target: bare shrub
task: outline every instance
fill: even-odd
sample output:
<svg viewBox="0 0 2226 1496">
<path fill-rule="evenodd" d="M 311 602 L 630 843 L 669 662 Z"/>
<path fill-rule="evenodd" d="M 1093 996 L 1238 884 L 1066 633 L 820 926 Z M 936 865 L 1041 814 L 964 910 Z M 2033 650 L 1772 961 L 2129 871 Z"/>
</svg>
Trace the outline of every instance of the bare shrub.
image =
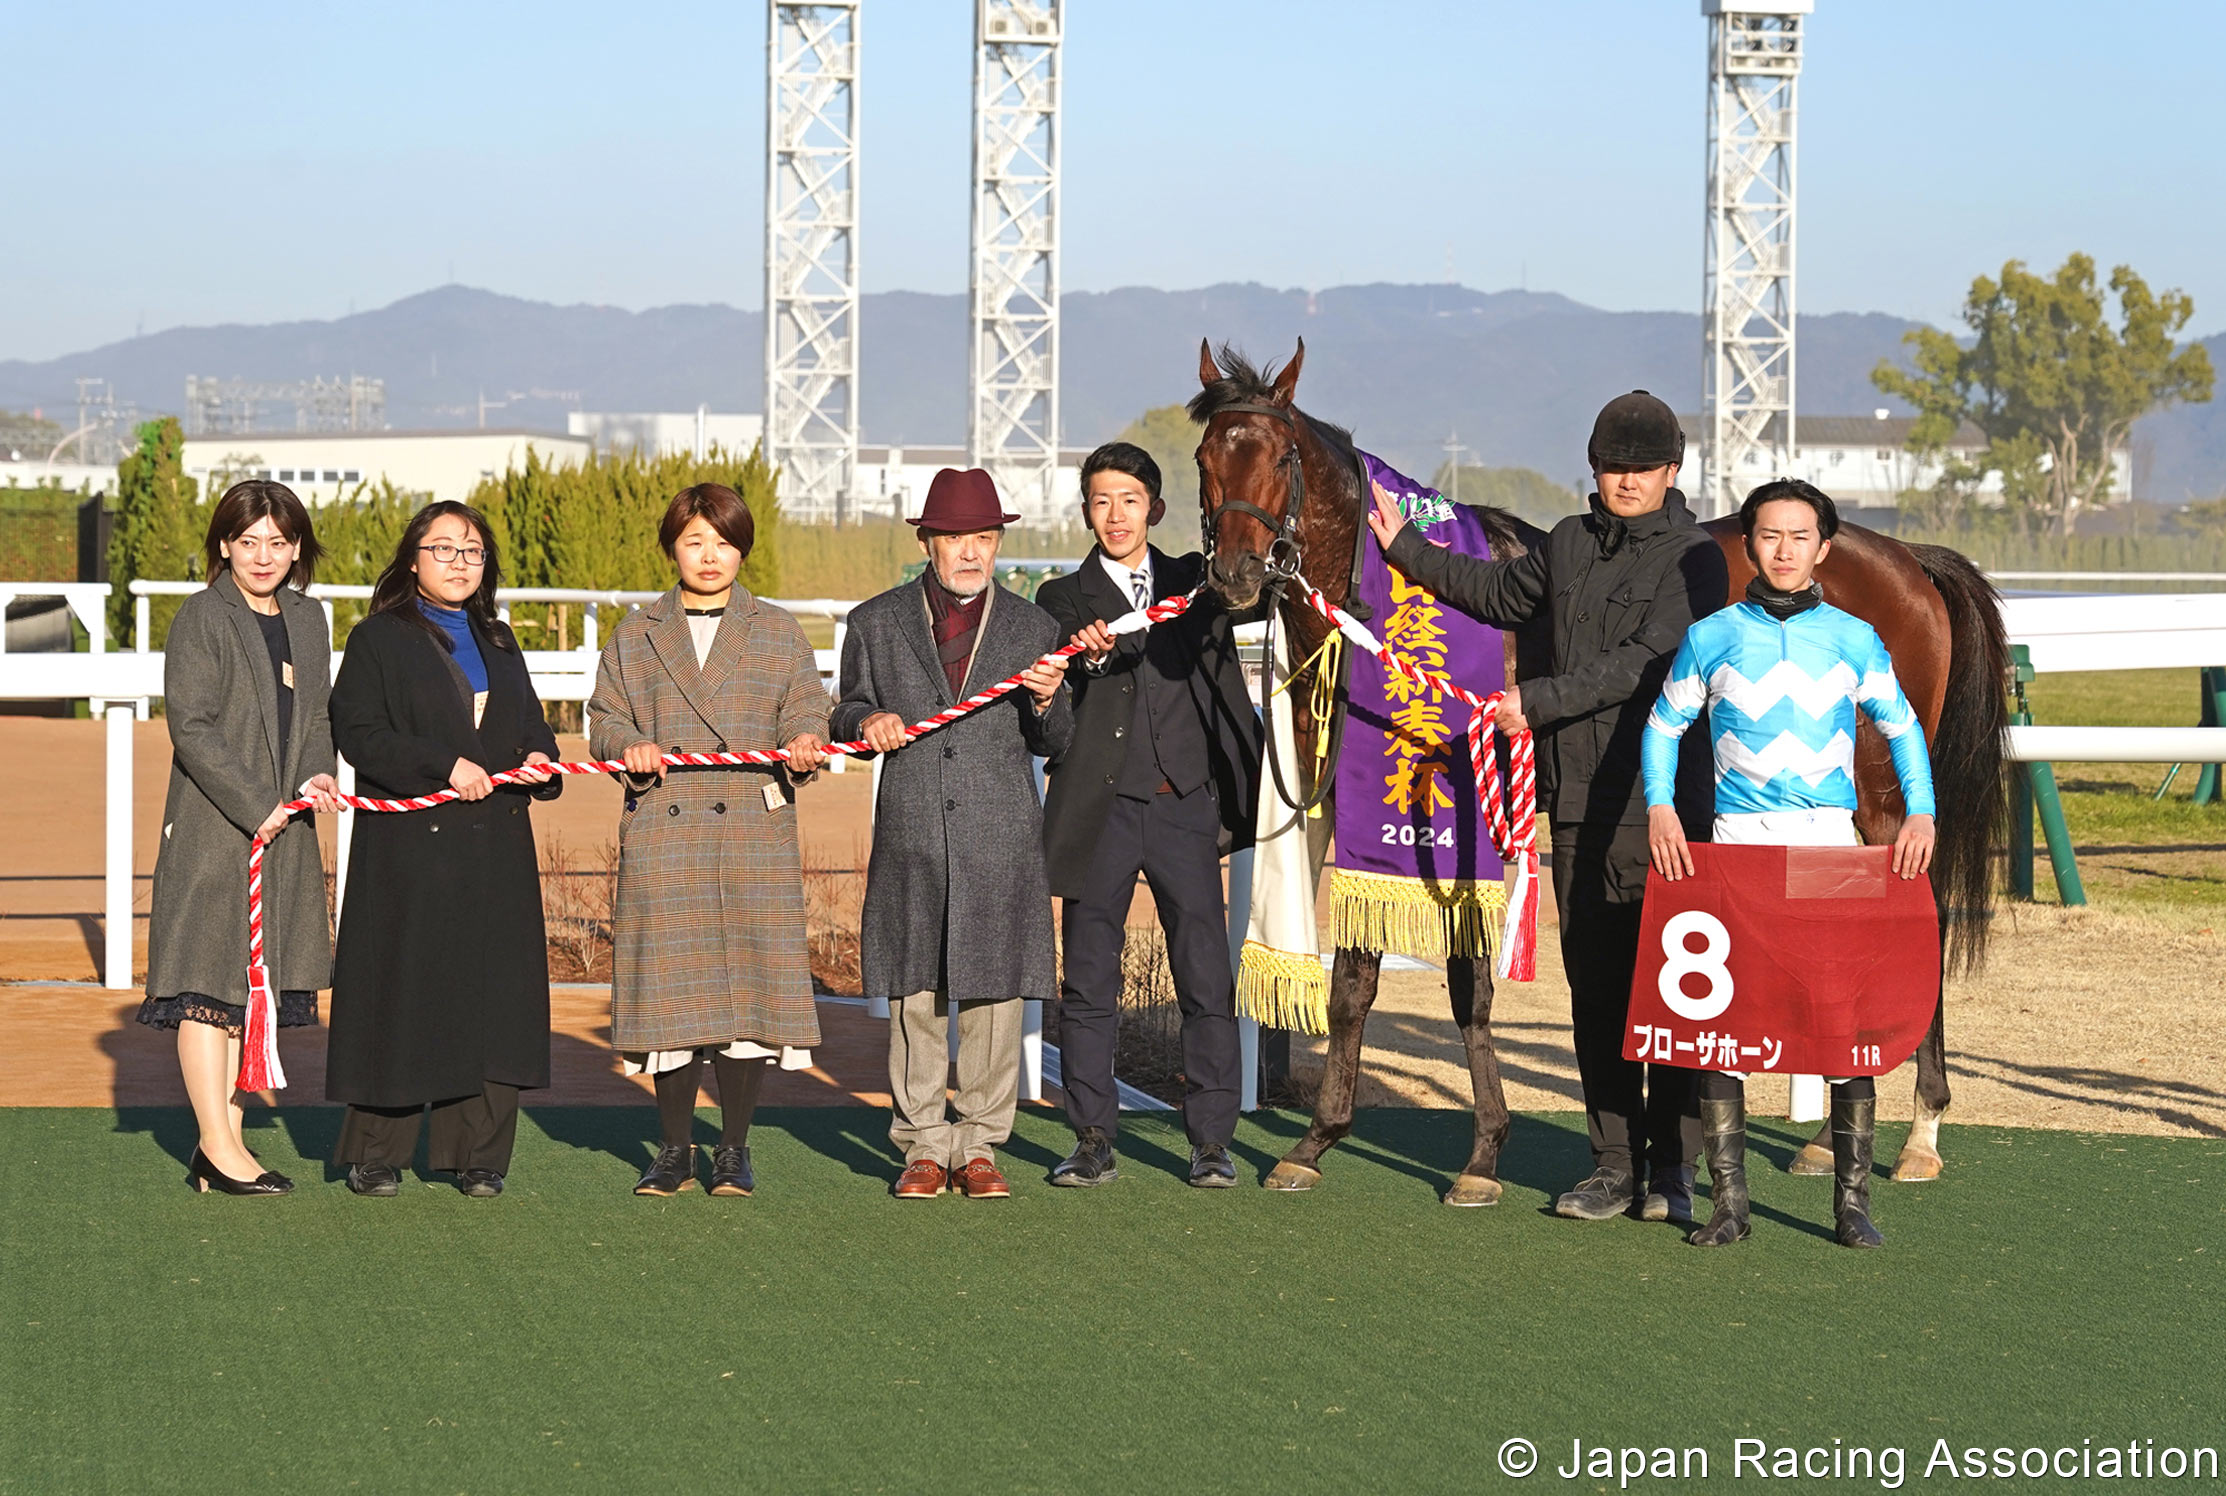
<svg viewBox="0 0 2226 1496">
<path fill-rule="evenodd" d="M 834 995 L 860 996 L 862 987 L 860 935 L 867 851 L 862 840 L 855 844 L 850 868 L 804 870 L 803 877 L 807 924 L 807 948 L 815 989 Z"/>
<path fill-rule="evenodd" d="M 541 886 L 551 979 L 588 982 L 609 981 L 612 974 L 612 915 L 615 901 L 619 856 L 617 844 L 608 842 L 592 857 L 578 857 L 559 836 L 550 835 L 542 857 Z"/>
<path fill-rule="evenodd" d="M 1122 959 L 1123 979 L 1115 1051 L 1115 1074 L 1132 1086 L 1170 1102 L 1180 1102 L 1183 1086 L 1180 1011 L 1174 991 L 1163 931 L 1155 924 L 1127 928 Z"/>
</svg>

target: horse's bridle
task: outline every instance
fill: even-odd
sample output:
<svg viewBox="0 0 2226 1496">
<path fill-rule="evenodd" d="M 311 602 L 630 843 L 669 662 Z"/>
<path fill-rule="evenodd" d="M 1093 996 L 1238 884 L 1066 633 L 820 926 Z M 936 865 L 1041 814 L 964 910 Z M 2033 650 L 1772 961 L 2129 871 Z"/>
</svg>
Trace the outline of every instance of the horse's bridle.
<svg viewBox="0 0 2226 1496">
<path fill-rule="evenodd" d="M 1280 518 L 1245 500 L 1226 499 L 1217 505 L 1201 539 L 1207 563 L 1211 565 L 1222 516 L 1230 511 L 1253 517 L 1272 535 L 1264 558 L 1267 635 L 1261 681 L 1260 711 L 1263 723 L 1271 722 L 1276 628 L 1284 584 L 1299 578 L 1303 555 L 1299 532 L 1306 496 L 1297 412 L 1288 406 L 1258 402 L 1241 402 L 1220 406 L 1213 414 L 1258 414 L 1283 422 L 1290 434 L 1290 447 L 1280 460 L 1289 462 L 1290 474 L 1284 514 Z M 1295 813 L 1308 814 L 1332 793 L 1346 712 L 1345 660 L 1340 655 L 1336 680 L 1332 684 L 1333 702 L 1320 775 L 1313 793 L 1302 800 L 1293 794 L 1286 779 L 1272 728 L 1266 734 L 1266 757 L 1279 796 Z M 1364 511 L 1369 501 L 1367 472 L 1356 451 L 1353 455 L 1363 513 L 1356 517 L 1355 545 L 1345 605 L 1348 613 L 1365 622 L 1372 611 L 1356 596 L 1368 537 Z"/>
<path fill-rule="evenodd" d="M 1221 406 L 1213 414 L 1257 414 L 1281 421 L 1290 432 L 1291 444 L 1284 458 L 1290 469 L 1285 512 L 1280 518 L 1245 500 L 1225 500 L 1214 508 L 1214 521 L 1202 538 L 1207 561 L 1212 561 L 1222 515 L 1233 512 L 1254 517 L 1272 537 L 1264 559 L 1269 584 L 1279 592 L 1281 584 L 1298 575 L 1302 556 L 1298 533 L 1305 500 L 1302 450 L 1299 444 L 1297 418 L 1288 406 L 1247 402 Z"/>
</svg>

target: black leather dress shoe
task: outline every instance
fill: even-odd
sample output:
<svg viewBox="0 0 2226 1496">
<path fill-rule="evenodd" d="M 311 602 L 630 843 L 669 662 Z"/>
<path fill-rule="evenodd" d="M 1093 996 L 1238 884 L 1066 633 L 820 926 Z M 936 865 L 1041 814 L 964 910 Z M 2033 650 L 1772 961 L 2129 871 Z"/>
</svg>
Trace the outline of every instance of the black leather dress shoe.
<svg viewBox="0 0 2226 1496">
<path fill-rule="evenodd" d="M 354 1164 L 349 1166 L 346 1181 L 349 1189 L 358 1195 L 376 1197 L 393 1197 L 398 1194 L 399 1173 L 394 1167 L 378 1164 Z"/>
<path fill-rule="evenodd" d="M 695 1155 L 693 1144 L 663 1145 L 634 1188 L 635 1195 L 667 1198 L 694 1185 Z"/>
<path fill-rule="evenodd" d="M 714 1151 L 711 1182 L 709 1192 L 712 1196 L 747 1197 L 754 1191 L 754 1175 L 749 1148 L 745 1146 L 723 1146 Z"/>
<path fill-rule="evenodd" d="M 1225 1145 L 1208 1144 L 1193 1146 L 1188 1183 L 1195 1187 L 1206 1188 L 1231 1188 L 1237 1183 L 1236 1170 Z"/>
<path fill-rule="evenodd" d="M 505 1186 L 503 1173 L 487 1169 L 466 1169 L 458 1172 L 458 1188 L 466 1197 L 478 1199 L 490 1199 L 499 1196 Z"/>
<path fill-rule="evenodd" d="M 1570 1191 L 1557 1198 L 1554 1213 L 1565 1218 L 1584 1220 L 1601 1220 L 1628 1213 L 1636 1199 L 1635 1179 L 1630 1173 L 1602 1166 Z"/>
<path fill-rule="evenodd" d="M 1080 1130 L 1074 1150 L 1050 1172 L 1049 1184 L 1064 1187 L 1093 1187 L 1118 1178 L 1112 1140 L 1100 1129 L 1091 1127 Z"/>
</svg>

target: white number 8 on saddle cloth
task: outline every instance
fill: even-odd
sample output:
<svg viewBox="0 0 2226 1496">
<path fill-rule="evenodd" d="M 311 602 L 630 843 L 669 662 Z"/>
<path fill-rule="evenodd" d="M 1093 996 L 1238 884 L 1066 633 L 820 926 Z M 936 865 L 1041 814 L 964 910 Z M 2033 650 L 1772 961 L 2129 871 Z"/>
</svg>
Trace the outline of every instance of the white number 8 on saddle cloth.
<svg viewBox="0 0 2226 1496">
<path fill-rule="evenodd" d="M 1734 998 L 1734 981 L 1725 963 L 1732 943 L 1728 929 L 1715 915 L 1699 910 L 1685 910 L 1667 920 L 1660 935 L 1665 962 L 1657 978 L 1658 991 L 1665 1005 L 1678 1016 L 1694 1022 L 1713 1020 L 1727 1011 Z M 1706 995 L 1692 998 L 1683 991 L 1682 979 L 1689 974 L 1705 977 L 1709 986 Z M 1699 951 L 1690 950 L 1685 942 L 1690 935 L 1699 935 L 1705 943 Z"/>
</svg>

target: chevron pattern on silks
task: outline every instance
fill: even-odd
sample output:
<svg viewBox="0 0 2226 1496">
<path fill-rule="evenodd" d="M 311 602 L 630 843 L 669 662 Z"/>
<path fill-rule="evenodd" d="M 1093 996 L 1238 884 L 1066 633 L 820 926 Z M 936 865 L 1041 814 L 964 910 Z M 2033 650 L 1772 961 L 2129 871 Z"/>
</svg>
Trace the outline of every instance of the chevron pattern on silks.
<svg viewBox="0 0 2226 1496">
<path fill-rule="evenodd" d="M 249 1001 L 237 1088 L 244 1091 L 274 1090 L 287 1084 L 277 1056 L 275 1002 L 263 953 L 262 867 L 265 843 L 252 838 L 249 853 Z M 1017 672 L 922 720 L 904 727 L 906 745 L 1007 695 L 1021 685 L 1025 671 Z M 492 785 L 537 784 L 554 775 L 614 774 L 626 771 L 622 760 L 553 762 L 490 774 Z M 785 748 L 758 750 L 660 754 L 659 763 L 667 767 L 688 767 L 777 764 L 787 759 Z M 1115 635 L 1134 633 L 1180 616 L 1192 603 L 1194 593 L 1171 597 L 1143 609 L 1134 610 L 1105 625 Z M 429 795 L 397 799 L 336 795 L 344 809 L 395 812 L 421 810 L 461 798 L 451 787 Z M 828 744 L 825 751 L 832 756 L 865 756 L 876 751 L 863 740 Z M 1038 663 L 1069 658 L 1084 648 L 1072 642 L 1042 656 Z M 305 796 L 282 807 L 291 813 L 310 808 L 314 802 Z"/>
<path fill-rule="evenodd" d="M 1642 737 L 1642 763 L 1649 806 L 1673 803 L 1678 741 L 1705 708 L 1714 742 L 1715 812 L 1718 816 L 1801 809 L 1856 809 L 1853 773 L 1858 714 L 1869 717 L 1888 743 L 1909 814 L 1930 814 L 1936 808 L 1922 727 L 1900 687 L 1884 643 L 1867 623 L 1827 604 L 1780 621 L 1753 603 L 1741 602 L 1698 621 L 1688 631 Z"/>
</svg>

